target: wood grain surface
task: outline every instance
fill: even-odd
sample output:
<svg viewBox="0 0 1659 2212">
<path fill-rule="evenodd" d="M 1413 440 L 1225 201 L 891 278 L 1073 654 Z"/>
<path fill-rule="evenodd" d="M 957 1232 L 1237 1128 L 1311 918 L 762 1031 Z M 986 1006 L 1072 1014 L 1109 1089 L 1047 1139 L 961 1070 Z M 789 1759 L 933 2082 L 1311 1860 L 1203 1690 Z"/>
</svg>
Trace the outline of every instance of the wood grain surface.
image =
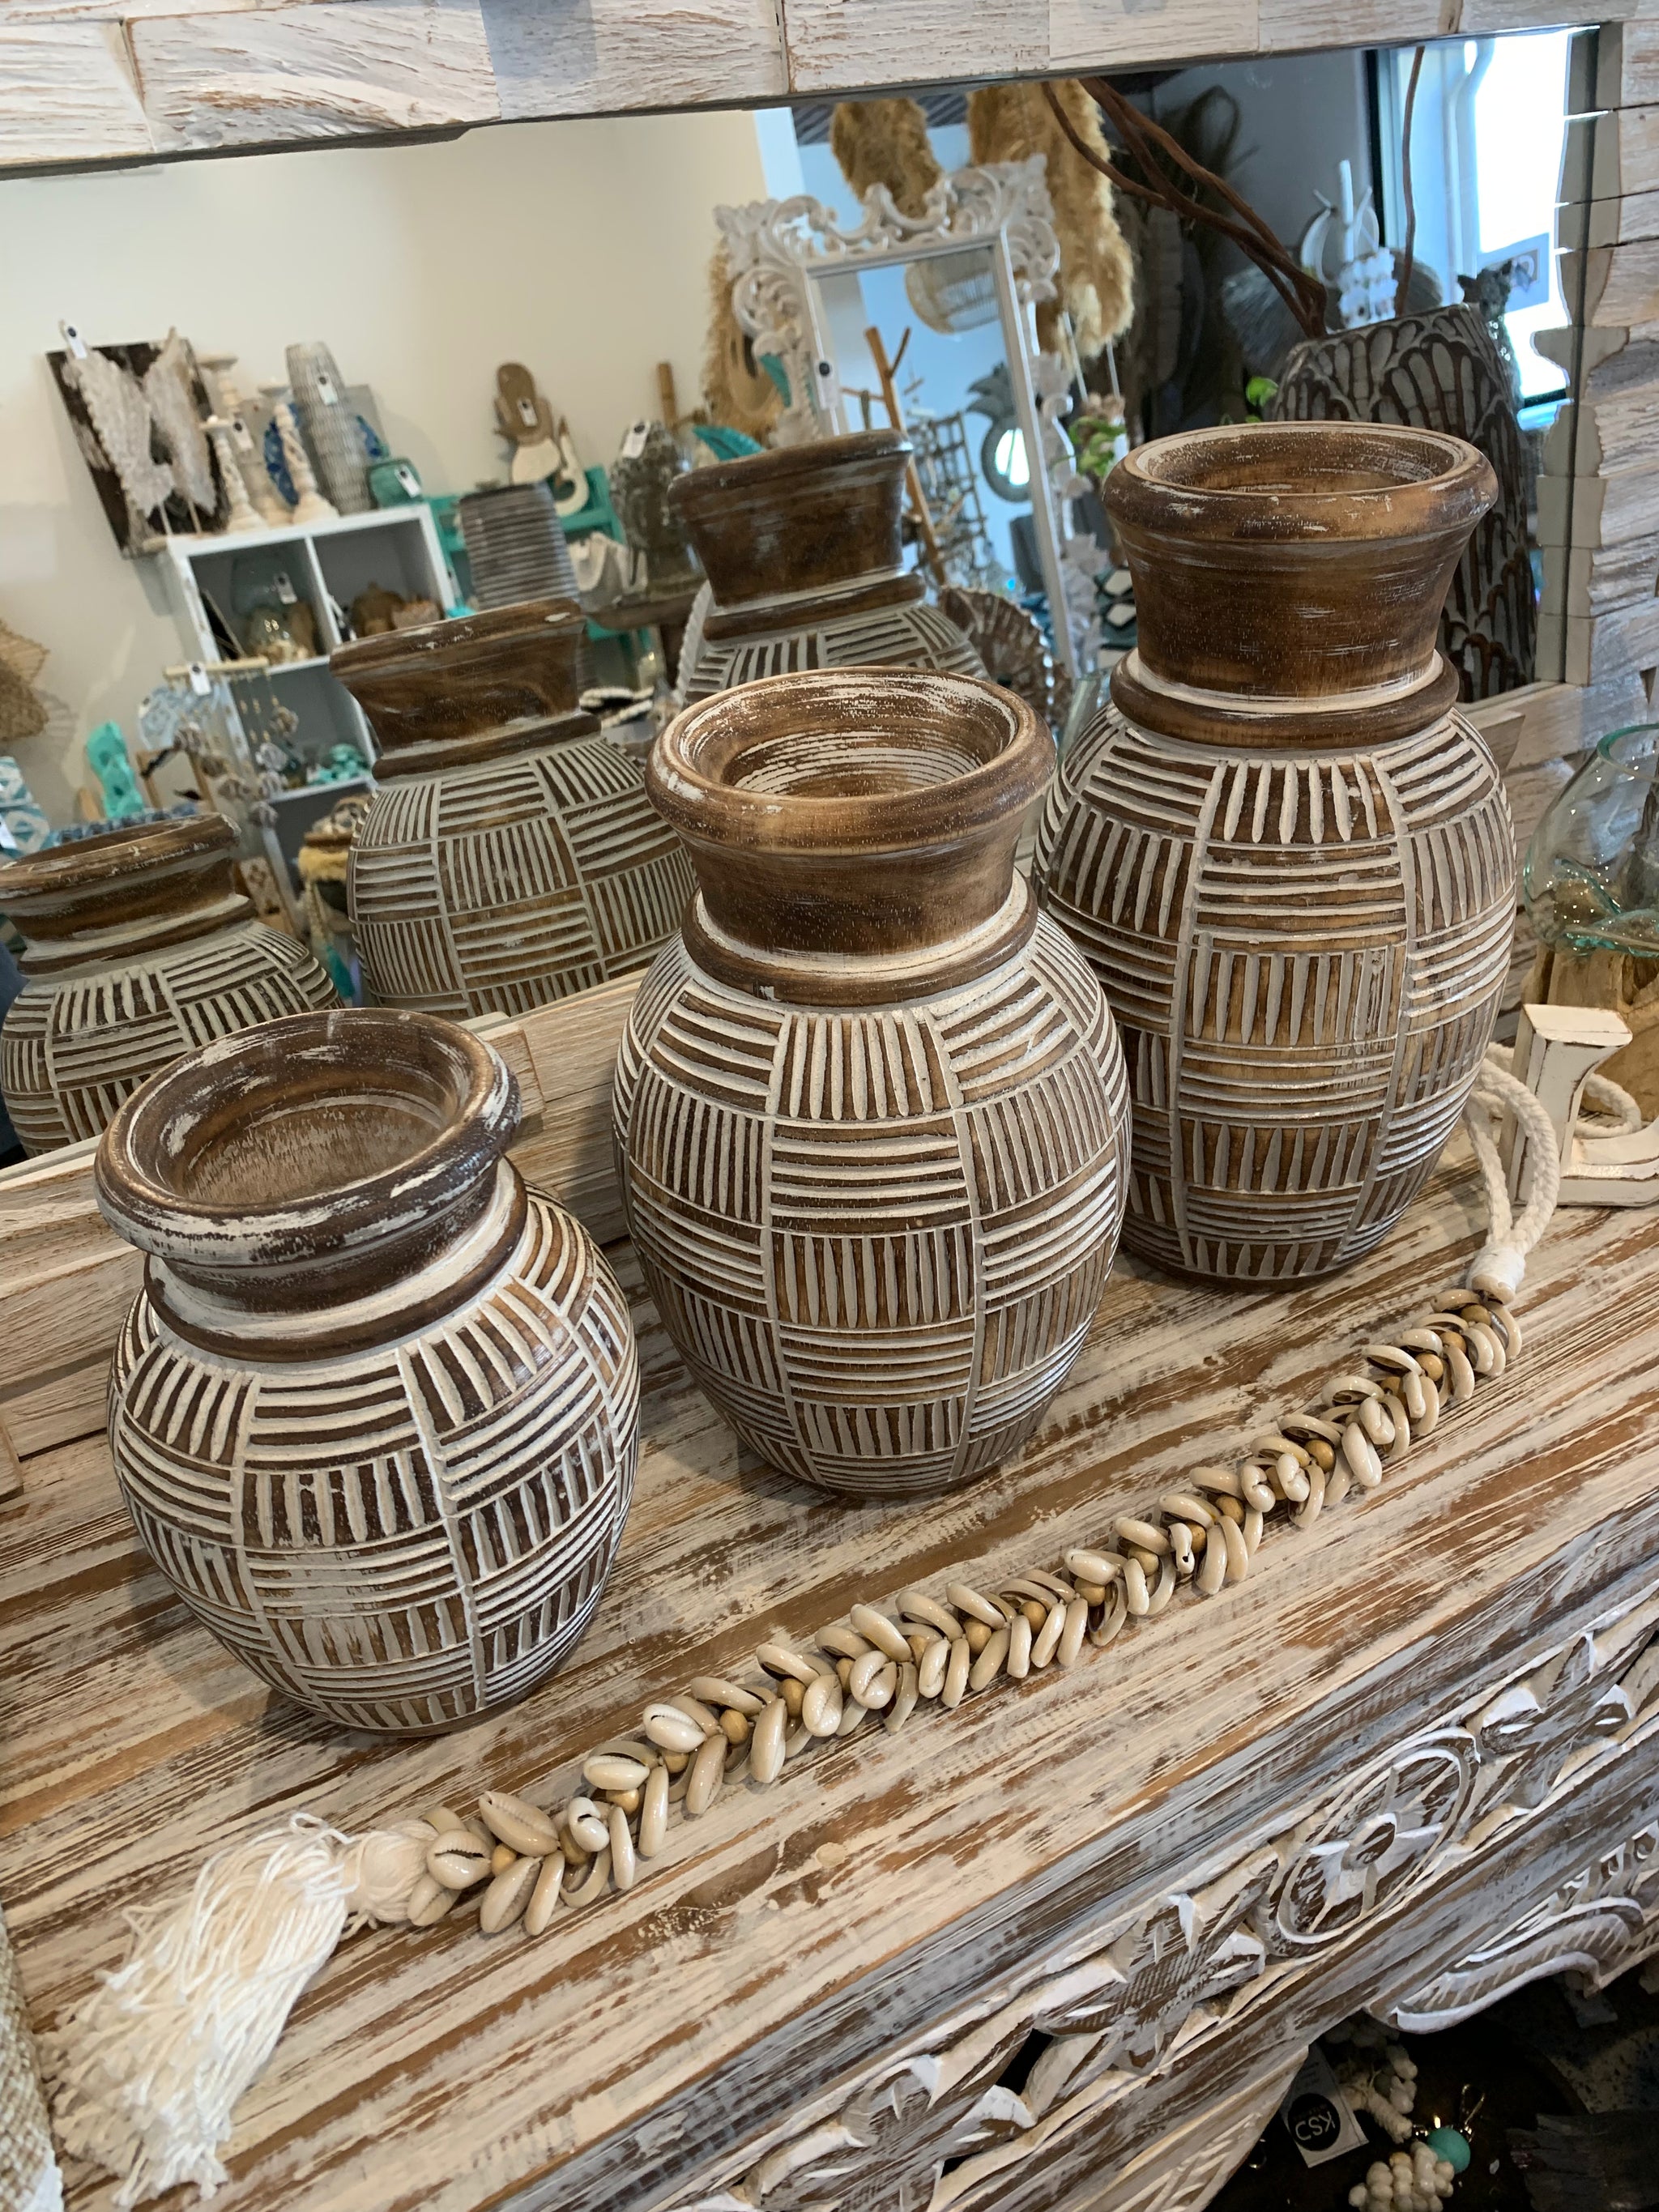
<svg viewBox="0 0 1659 2212">
<path fill-rule="evenodd" d="M 1379 1492 L 1266 1544 L 1248 1581 L 1207 1606 L 1195 1597 L 1078 1667 L 917 1721 L 902 1742 L 878 1733 L 830 1747 L 768 1794 L 737 1790 L 672 1843 L 641 1887 L 530 1938 L 484 1939 L 468 1923 L 354 1937 L 303 1999 L 270 2068 L 240 2106 L 224 2212 L 468 2212 L 483 2206 L 646 2207 L 879 2051 L 1045 1960 L 1083 1929 L 1283 1814 L 1654 1577 L 1658 1551 L 1659 1274 L 1641 1214 L 1560 1214 L 1528 1271 L 1527 1358 L 1419 1448 Z M 10 1750 L 0 1795 L 0 1882 L 36 2027 L 55 2025 L 124 1947 L 121 1908 L 178 1893 L 206 1852 L 302 1807 L 353 1827 L 489 1786 L 562 1796 L 582 1750 L 699 1668 L 735 1665 L 772 1621 L 799 1632 L 958 1564 L 995 1572 L 1052 1559 L 1267 1416 L 1298 1405 L 1345 1351 L 1415 1311 L 1468 1254 L 1475 1229 L 1471 1178 L 1453 1164 L 1362 1269 L 1285 1295 L 1201 1291 L 1119 1266 L 1082 1361 L 1022 1461 L 936 1506 L 843 1509 L 744 1461 L 641 1310 L 647 1448 L 618 1567 L 594 1626 L 565 1673 L 511 1714 L 459 1736 L 398 1747 L 338 1737 L 269 1696 L 185 1615 L 137 1551 L 98 1437 L 37 1456 L 0 1524 L 0 1718 Z M 76 2211 L 112 2203 L 113 2184 L 73 2173 Z"/>
</svg>

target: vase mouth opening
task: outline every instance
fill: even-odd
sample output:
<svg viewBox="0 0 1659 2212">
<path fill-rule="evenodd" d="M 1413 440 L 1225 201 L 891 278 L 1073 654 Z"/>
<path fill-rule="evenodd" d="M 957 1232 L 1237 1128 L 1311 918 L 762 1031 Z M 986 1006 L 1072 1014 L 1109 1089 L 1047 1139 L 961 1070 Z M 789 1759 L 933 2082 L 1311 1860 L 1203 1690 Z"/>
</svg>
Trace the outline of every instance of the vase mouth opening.
<svg viewBox="0 0 1659 2212">
<path fill-rule="evenodd" d="M 576 600 L 554 596 L 350 640 L 331 651 L 331 672 L 343 679 L 358 675 L 418 676 L 433 672 L 433 664 L 441 660 L 447 665 L 498 649 L 505 641 L 580 641 L 586 620 Z"/>
<path fill-rule="evenodd" d="M 675 479 L 667 497 L 676 509 L 699 507 L 708 495 L 721 495 L 734 490 L 751 494 L 789 485 L 795 478 L 818 477 L 829 467 L 854 468 L 861 464 L 900 470 L 913 454 L 913 444 L 903 434 L 887 428 L 811 440 L 702 465 Z"/>
<path fill-rule="evenodd" d="M 55 902 L 66 896 L 96 890 L 169 864 L 210 863 L 233 855 L 239 841 L 234 825 L 216 811 L 117 826 L 90 837 L 72 839 L 0 865 L 0 912 L 40 896 Z"/>
<path fill-rule="evenodd" d="M 695 840 L 782 851 L 884 850 L 937 836 L 963 836 L 1022 805 L 1043 787 L 1052 764 L 1052 743 L 1032 710 L 1015 696 L 977 678 L 883 667 L 816 672 L 766 678 L 711 697 L 685 710 L 657 740 L 647 778 L 653 801 L 676 827 Z"/>
<path fill-rule="evenodd" d="M 1610 732 L 1597 742 L 1595 750 L 1600 757 L 1632 774 L 1653 771 L 1659 751 L 1659 723 L 1629 725 Z"/>
<path fill-rule="evenodd" d="M 100 1204 L 131 1242 L 167 1258 L 211 1260 L 218 1267 L 302 1261 L 357 1244 L 387 1242 L 448 1212 L 493 1170 L 520 1117 L 516 1086 L 503 1061 L 473 1034 L 436 1017 L 380 1009 L 346 1009 L 284 1018 L 231 1036 L 190 1054 L 142 1086 L 124 1105 L 101 1139 L 95 1170 Z"/>
<path fill-rule="evenodd" d="M 1454 435 L 1405 426 L 1312 421 L 1226 425 L 1149 442 L 1116 465 L 1105 480 L 1105 501 L 1115 518 L 1184 535 L 1218 539 L 1295 537 L 1330 540 L 1407 538 L 1473 526 L 1497 496 L 1491 465 L 1476 448 Z"/>
</svg>

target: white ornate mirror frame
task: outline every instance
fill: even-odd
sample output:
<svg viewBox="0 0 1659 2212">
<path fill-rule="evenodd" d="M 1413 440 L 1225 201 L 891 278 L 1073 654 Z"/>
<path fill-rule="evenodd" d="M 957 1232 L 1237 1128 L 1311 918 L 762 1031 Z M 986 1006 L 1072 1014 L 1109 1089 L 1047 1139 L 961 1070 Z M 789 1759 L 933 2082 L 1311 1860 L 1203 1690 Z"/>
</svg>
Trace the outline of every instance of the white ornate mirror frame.
<svg viewBox="0 0 1659 2212">
<path fill-rule="evenodd" d="M 940 179 L 917 218 L 901 213 L 885 185 L 873 185 L 863 198 L 864 221 L 845 230 L 821 202 L 805 195 L 714 210 L 733 272 L 732 311 L 757 355 L 777 358 L 790 388 L 776 442 L 784 446 L 850 428 L 838 384 L 825 376 L 835 349 L 821 288 L 822 279 L 942 258 L 973 246 L 989 254 L 1016 411 L 1028 455 L 1042 452 L 1046 465 L 1030 470 L 1031 513 L 1059 657 L 1075 679 L 1083 665 L 1093 612 L 1091 577 L 1099 561 L 1091 540 L 1074 538 L 1068 502 L 1083 487 L 1056 420 L 1065 407 L 1068 380 L 1061 362 L 1042 352 L 1036 343 L 1034 307 L 1055 296 L 1059 256 L 1043 155 L 959 170 Z"/>
</svg>

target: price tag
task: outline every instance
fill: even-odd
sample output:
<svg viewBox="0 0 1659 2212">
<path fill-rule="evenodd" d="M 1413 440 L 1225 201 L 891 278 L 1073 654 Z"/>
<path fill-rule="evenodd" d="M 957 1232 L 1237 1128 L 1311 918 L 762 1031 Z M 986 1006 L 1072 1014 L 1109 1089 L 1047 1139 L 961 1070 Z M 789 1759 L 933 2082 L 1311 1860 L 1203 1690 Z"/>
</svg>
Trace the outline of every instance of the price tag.
<svg viewBox="0 0 1659 2212">
<path fill-rule="evenodd" d="M 527 428 L 538 428 L 538 417 L 535 404 L 529 399 L 520 396 L 516 404 L 520 420 Z"/>
<path fill-rule="evenodd" d="M 408 498 L 416 499 L 420 496 L 422 489 L 419 479 L 412 467 L 406 461 L 397 464 L 395 473 L 397 483 Z"/>
<path fill-rule="evenodd" d="M 649 430 L 649 424 L 641 419 L 632 426 L 624 439 L 622 447 L 622 457 L 629 459 L 639 458 L 645 449 Z"/>
<path fill-rule="evenodd" d="M 75 326 L 64 321 L 60 321 L 59 328 L 66 346 L 72 358 L 84 361 L 88 356 L 88 348 Z"/>
<path fill-rule="evenodd" d="M 297 594 L 285 570 L 278 570 L 273 579 L 274 587 L 280 603 L 284 605 L 292 605 L 297 603 Z"/>
<path fill-rule="evenodd" d="M 190 687 L 192 693 L 198 696 L 208 696 L 211 689 L 211 683 L 204 668 L 200 662 L 193 662 L 189 665 L 187 672 Z"/>
<path fill-rule="evenodd" d="M 338 404 L 339 396 L 326 370 L 319 370 L 318 374 L 318 385 L 319 395 L 324 404 L 331 406 Z"/>
<path fill-rule="evenodd" d="M 1334 2069 L 1321 2046 L 1314 2045 L 1279 2106 L 1279 2114 L 1306 2166 L 1317 2166 L 1366 2144 L 1367 2139 L 1340 2089 Z"/>
<path fill-rule="evenodd" d="M 254 441 L 244 418 L 239 416 L 233 418 L 231 426 L 234 442 L 238 450 L 246 454 L 254 452 Z"/>
<path fill-rule="evenodd" d="M 817 404 L 820 411 L 828 416 L 834 416 L 839 408 L 841 400 L 841 389 L 837 371 L 833 362 L 821 357 L 814 362 L 814 378 Z"/>
</svg>

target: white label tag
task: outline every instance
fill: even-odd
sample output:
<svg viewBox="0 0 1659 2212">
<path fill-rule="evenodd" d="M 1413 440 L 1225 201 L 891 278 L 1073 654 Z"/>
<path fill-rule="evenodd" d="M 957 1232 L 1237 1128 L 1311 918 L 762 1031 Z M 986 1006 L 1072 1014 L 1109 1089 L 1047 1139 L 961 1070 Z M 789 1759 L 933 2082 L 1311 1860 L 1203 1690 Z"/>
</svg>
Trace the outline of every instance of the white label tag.
<svg viewBox="0 0 1659 2212">
<path fill-rule="evenodd" d="M 527 428 L 533 428 L 538 426 L 538 417 L 536 407 L 531 400 L 521 397 L 517 403 L 517 410 L 521 421 Z"/>
<path fill-rule="evenodd" d="M 244 453 L 252 453 L 254 449 L 254 441 L 244 419 L 239 416 L 233 419 L 232 427 L 233 439 L 237 449 Z"/>
<path fill-rule="evenodd" d="M 833 362 L 820 357 L 814 362 L 814 378 L 818 407 L 825 415 L 832 415 L 840 408 L 841 389 L 837 370 Z"/>
<path fill-rule="evenodd" d="M 622 456 L 625 459 L 636 459 L 643 453 L 648 435 L 649 425 L 642 419 L 633 425 L 624 439 L 622 448 Z"/>
<path fill-rule="evenodd" d="M 395 473 L 399 488 L 411 499 L 420 496 L 421 488 L 419 480 L 412 467 L 408 463 L 398 463 Z"/>
<path fill-rule="evenodd" d="M 206 696 L 211 690 L 210 681 L 204 666 L 198 662 L 192 662 L 188 668 L 188 678 L 191 692 L 199 696 Z"/>
<path fill-rule="evenodd" d="M 88 348 L 75 326 L 64 321 L 60 321 L 59 329 L 72 359 L 83 360 L 88 357 Z"/>
<path fill-rule="evenodd" d="M 326 371 L 319 370 L 318 374 L 318 387 L 320 398 L 325 405 L 333 405 L 338 403 L 338 394 Z"/>
<path fill-rule="evenodd" d="M 1305 2165 L 1312 2167 L 1365 2145 L 1367 2138 L 1340 2091 L 1334 2072 L 1320 2045 L 1313 2045 L 1279 2106 L 1279 2114 Z"/>
<path fill-rule="evenodd" d="M 280 603 L 285 605 L 292 605 L 297 602 L 297 594 L 286 572 L 278 570 L 272 580 Z"/>
</svg>

